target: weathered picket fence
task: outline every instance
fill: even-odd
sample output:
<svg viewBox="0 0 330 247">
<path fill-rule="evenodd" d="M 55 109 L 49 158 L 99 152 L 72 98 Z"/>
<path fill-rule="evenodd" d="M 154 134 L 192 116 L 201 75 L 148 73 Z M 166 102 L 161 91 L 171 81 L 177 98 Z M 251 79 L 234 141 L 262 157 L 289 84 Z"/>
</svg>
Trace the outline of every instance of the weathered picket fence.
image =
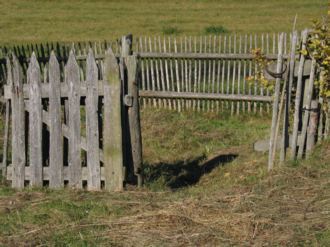
<svg viewBox="0 0 330 247">
<path fill-rule="evenodd" d="M 254 73 L 256 68 L 254 58 L 251 54 L 251 49 L 260 48 L 270 60 L 277 60 L 279 33 L 267 34 L 251 34 L 245 35 L 231 34 L 196 37 L 138 37 L 131 40 L 132 52 L 138 56 L 141 64 L 140 93 L 140 102 L 142 107 L 153 107 L 175 109 L 179 111 L 184 109 L 208 111 L 217 111 L 230 109 L 232 113 L 265 111 L 270 112 L 271 92 L 255 83 L 250 83 L 245 79 Z M 42 70 L 45 62 L 49 59 L 50 50 L 54 50 L 60 62 L 66 61 L 72 44 L 65 44 L 51 43 L 42 45 L 16 46 L 11 49 L 18 56 L 23 67 L 23 71 L 27 71 L 28 61 L 28 55 L 35 50 Z M 87 57 L 86 49 L 92 45 L 95 56 L 98 61 L 104 59 L 104 52 L 110 45 L 114 47 L 116 56 L 121 53 L 120 41 L 110 43 L 106 41 L 91 44 L 79 42 L 75 45 L 76 59 L 83 62 Z M 284 34 L 284 54 L 288 51 L 287 46 L 292 38 L 290 34 Z M 11 48 L 3 48 L 4 53 Z M 85 66 L 81 66 L 83 71 Z"/>
<path fill-rule="evenodd" d="M 49 62 L 44 66 L 42 75 L 36 56 L 32 53 L 25 77 L 22 67 L 14 54 L 11 59 L 7 58 L 7 84 L 5 88 L 5 98 L 11 111 L 11 121 L 8 114 L 6 118 L 7 126 L 11 123 L 11 164 L 7 164 L 8 140 L 5 140 L 4 156 L 2 166 L 3 173 L 15 188 L 23 188 L 28 184 L 32 186 L 41 186 L 47 184 L 52 188 L 60 188 L 66 185 L 75 188 L 85 187 L 89 190 L 100 190 L 103 186 L 106 190 L 113 191 L 123 190 L 124 181 L 132 181 L 136 175 L 140 185 L 141 179 L 140 168 L 142 161 L 141 135 L 139 121 L 137 62 L 136 56 L 128 53 L 130 45 L 126 43 L 126 37 L 123 37 L 121 56 L 118 60 L 110 48 L 104 55 L 102 62 L 96 61 L 92 49 L 89 49 L 85 64 L 85 74 L 78 64 L 74 51 L 71 50 L 66 64 L 62 70 L 59 62 L 54 53 L 50 55 Z M 9 136 L 7 129 L 5 139 Z M 124 99 L 127 104 L 123 105 Z"/>
<path fill-rule="evenodd" d="M 280 149 L 279 161 L 282 162 L 286 160 L 287 156 L 288 148 L 290 148 L 291 159 L 302 158 L 308 156 L 316 143 L 329 136 L 330 128 L 330 112 L 324 109 L 321 96 L 315 82 L 321 75 L 314 59 L 309 57 L 305 54 L 296 55 L 297 51 L 297 45 L 299 45 L 299 49 L 305 50 L 307 39 L 309 34 L 309 30 L 303 30 L 300 42 L 296 30 L 292 34 L 290 53 L 287 62 L 287 70 L 283 77 L 276 79 L 273 103 L 273 110 L 271 131 L 269 145 L 269 153 L 268 168 L 272 170 L 276 156 L 276 150 Z M 278 50 L 277 71 L 281 71 L 284 65 L 283 52 L 283 35 L 281 35 Z"/>
</svg>

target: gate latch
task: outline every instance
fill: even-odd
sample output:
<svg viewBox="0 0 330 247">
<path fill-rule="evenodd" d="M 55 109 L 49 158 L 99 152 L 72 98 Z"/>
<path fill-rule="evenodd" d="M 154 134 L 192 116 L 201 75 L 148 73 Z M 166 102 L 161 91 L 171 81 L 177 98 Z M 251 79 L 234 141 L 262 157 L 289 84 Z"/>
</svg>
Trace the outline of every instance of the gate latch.
<svg viewBox="0 0 330 247">
<path fill-rule="evenodd" d="M 133 96 L 128 94 L 124 96 L 124 104 L 129 107 L 132 107 L 133 105 Z"/>
</svg>

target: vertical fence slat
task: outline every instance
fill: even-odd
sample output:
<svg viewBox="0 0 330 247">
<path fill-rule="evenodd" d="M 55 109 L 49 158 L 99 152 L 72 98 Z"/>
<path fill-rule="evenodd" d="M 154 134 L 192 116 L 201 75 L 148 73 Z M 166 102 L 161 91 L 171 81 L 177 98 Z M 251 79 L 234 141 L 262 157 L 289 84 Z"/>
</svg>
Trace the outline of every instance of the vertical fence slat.
<svg viewBox="0 0 330 247">
<path fill-rule="evenodd" d="M 274 158 L 273 153 L 276 148 L 274 141 L 276 137 L 275 134 L 276 130 L 276 126 L 278 115 L 279 102 L 280 92 L 280 83 L 281 79 L 277 78 L 276 80 L 274 93 L 273 108 L 272 120 L 269 147 L 269 149 L 268 170 L 270 170 L 273 168 Z M 276 70 L 278 74 L 282 69 L 282 65 L 283 39 L 283 34 L 280 35 L 280 40 L 278 50 L 277 68 Z"/>
<path fill-rule="evenodd" d="M 103 136 L 104 142 L 104 163 L 105 185 L 105 189 L 108 191 L 119 191 L 123 190 L 123 182 L 124 178 L 123 169 L 123 152 L 122 125 L 121 116 L 122 112 L 121 89 L 121 84 L 119 78 L 119 70 L 116 58 L 111 49 L 109 49 L 106 53 L 104 65 L 105 65 L 105 76 L 107 83 L 104 87 L 104 123 L 103 128 L 104 132 Z"/>
<path fill-rule="evenodd" d="M 311 68 L 308 85 L 306 85 L 307 87 L 306 103 L 305 104 L 304 109 L 306 109 L 303 116 L 303 120 L 301 134 L 301 142 L 299 146 L 298 153 L 298 158 L 302 158 L 304 151 L 307 133 L 308 121 L 309 121 L 311 105 L 313 95 L 314 81 L 316 67 L 316 63 L 315 59 L 312 59 L 312 63 Z"/>
<path fill-rule="evenodd" d="M 281 152 L 280 159 L 283 163 L 286 157 L 286 153 L 289 142 L 289 112 L 291 108 L 291 93 L 293 85 L 294 73 L 295 63 L 296 43 L 297 32 L 294 32 L 291 41 L 291 47 L 290 56 L 288 61 L 289 67 L 289 83 L 287 84 L 286 93 L 285 108 L 284 112 L 283 129 L 283 133 L 281 147 Z"/>
<path fill-rule="evenodd" d="M 62 132 L 61 109 L 60 81 L 60 68 L 54 52 L 52 52 L 49 63 L 49 92 L 51 92 L 49 95 L 49 115 L 50 119 L 49 123 L 50 141 L 50 153 L 49 157 L 50 177 L 49 186 L 52 188 L 60 188 L 64 186 L 63 173 L 63 141 Z"/>
<path fill-rule="evenodd" d="M 87 186 L 88 190 L 99 190 L 101 185 L 100 168 L 99 148 L 98 111 L 98 70 L 92 50 L 90 49 L 88 53 L 86 64 L 86 81 L 87 85 L 86 106 L 86 129 L 87 151 L 87 167 L 88 173 Z"/>
<path fill-rule="evenodd" d="M 298 69 L 298 76 L 296 89 L 295 102 L 294 118 L 293 123 L 292 139 L 291 150 L 291 158 L 295 160 L 297 153 L 298 133 L 299 124 L 300 120 L 300 107 L 302 96 L 303 76 L 303 72 L 305 60 L 305 56 L 301 54 Z M 307 37 L 307 30 L 304 30 L 302 34 L 302 49 L 305 49 Z"/>
<path fill-rule="evenodd" d="M 225 68 L 226 60 L 224 59 L 222 59 L 222 70 L 221 87 L 221 93 L 224 94 L 225 92 Z M 227 37 L 225 34 L 224 38 L 223 47 L 224 45 L 223 49 L 223 53 L 226 53 L 226 51 Z M 224 110 L 224 101 L 221 101 L 221 108 L 223 112 Z"/>
<path fill-rule="evenodd" d="M 12 162 L 13 166 L 12 183 L 13 188 L 24 188 L 25 170 L 26 160 L 25 151 L 26 153 L 25 144 L 25 112 L 24 108 L 23 87 L 23 79 L 22 70 L 16 57 L 13 54 L 13 67 L 8 58 L 7 61 L 7 65 L 8 73 L 7 71 L 8 84 L 12 84 L 12 134 L 12 143 Z"/>
<path fill-rule="evenodd" d="M 181 91 L 180 82 L 179 69 L 178 65 L 178 61 L 179 60 L 175 59 L 175 63 L 176 77 L 176 86 L 177 92 L 180 92 Z M 177 108 L 180 113 L 181 110 L 181 104 L 180 99 L 177 99 Z M 176 54 L 177 52 L 177 45 L 176 38 L 174 38 L 174 48 Z"/>
<path fill-rule="evenodd" d="M 232 85 L 231 92 L 234 96 L 235 92 L 236 75 L 236 58 L 233 63 L 233 70 Z M 236 34 L 234 35 L 234 39 L 233 46 L 234 44 L 233 53 L 236 54 L 237 38 Z M 231 115 L 235 114 L 234 113 L 234 101 L 232 101 L 231 104 Z"/>
<path fill-rule="evenodd" d="M 238 87 L 237 85 L 237 94 L 240 95 L 241 93 L 241 84 L 240 86 L 241 82 L 241 60 L 239 60 L 238 63 L 238 76 L 237 81 L 238 79 L 237 83 Z M 239 52 L 241 55 L 242 51 L 242 37 L 240 34 L 239 41 Z M 237 115 L 239 115 L 240 107 L 240 103 L 242 102 L 238 101 L 237 102 L 237 112 L 236 110 Z"/>
<path fill-rule="evenodd" d="M 138 71 L 138 61 L 135 55 L 126 57 L 127 72 L 128 76 L 127 78 L 128 82 L 128 95 L 132 95 L 133 99 L 132 106 L 128 108 L 129 122 L 130 135 L 131 139 L 132 155 L 134 168 L 134 173 L 137 177 L 139 187 L 142 186 L 142 144 L 141 132 L 140 121 L 140 115 L 138 99 L 139 94 L 138 93 L 138 86 L 137 88 L 138 79 L 137 75 Z"/>
<path fill-rule="evenodd" d="M 71 50 L 67 64 L 65 67 L 65 75 L 66 83 L 68 87 L 69 91 L 68 103 L 69 107 L 68 121 L 69 125 L 69 186 L 76 188 L 82 188 L 81 171 L 81 155 L 80 144 L 81 140 L 80 111 L 80 70 L 74 55 L 74 52 Z"/>
<path fill-rule="evenodd" d="M 42 176 L 42 112 L 41 89 L 41 77 L 40 68 L 36 57 L 34 53 L 32 53 L 27 73 L 27 82 L 29 86 L 29 160 L 31 171 L 32 171 L 30 183 L 31 186 L 42 186 L 43 179 Z"/>
</svg>

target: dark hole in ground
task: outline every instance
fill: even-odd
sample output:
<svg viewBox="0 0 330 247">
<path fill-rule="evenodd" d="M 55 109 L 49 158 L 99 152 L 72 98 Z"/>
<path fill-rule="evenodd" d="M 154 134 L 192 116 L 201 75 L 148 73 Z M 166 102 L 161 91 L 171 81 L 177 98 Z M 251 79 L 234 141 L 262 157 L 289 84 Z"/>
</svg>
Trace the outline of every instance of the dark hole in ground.
<svg viewBox="0 0 330 247">
<path fill-rule="evenodd" d="M 203 175 L 209 173 L 218 166 L 222 166 L 234 160 L 239 155 L 235 154 L 222 154 L 211 159 L 204 161 L 206 157 L 203 155 L 189 161 L 179 161 L 175 163 L 169 164 L 165 163 L 153 164 L 144 164 L 144 170 L 145 181 L 147 184 L 158 180 L 159 178 L 163 177 L 166 186 L 172 189 L 178 189 L 187 186 L 196 184 Z"/>
</svg>

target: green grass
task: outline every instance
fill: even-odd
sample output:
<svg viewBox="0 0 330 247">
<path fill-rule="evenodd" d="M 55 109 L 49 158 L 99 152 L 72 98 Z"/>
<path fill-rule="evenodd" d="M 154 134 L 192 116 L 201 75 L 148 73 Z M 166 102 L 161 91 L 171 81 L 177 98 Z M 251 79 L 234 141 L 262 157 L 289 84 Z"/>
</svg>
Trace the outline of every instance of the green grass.
<svg viewBox="0 0 330 247">
<path fill-rule="evenodd" d="M 13 1 L 1 0 L 0 5 L 1 18 L 0 23 L 0 44 L 4 44 L 55 41 L 64 41 L 68 42 L 84 40 L 113 40 L 128 33 L 133 33 L 134 36 L 147 35 L 162 35 L 165 27 L 175 27 L 184 35 L 202 35 L 207 27 L 221 25 L 232 32 L 244 33 L 251 32 L 259 33 L 266 32 L 291 31 L 294 17 L 298 13 L 297 29 L 311 27 L 311 20 L 327 14 L 327 0 L 281 0 L 275 1 L 253 0 L 246 1 L 236 0 L 222 0 L 218 1 L 210 0 L 198 1 L 194 0 L 172 1 L 153 1 L 149 0 L 135 1 L 130 0 L 124 1 L 103 0 L 89 1 L 84 0 L 58 1 L 30 0 L 17 0 Z"/>
<path fill-rule="evenodd" d="M 146 185 L 141 190 L 129 186 L 125 192 L 118 193 L 92 192 L 70 190 L 26 189 L 20 192 L 9 188 L 4 185 L 0 185 L 0 245 L 9 246 L 34 245 L 74 246 L 203 246 L 207 244 L 216 246 L 223 245 L 291 245 L 326 246 L 329 242 L 329 230 L 330 171 L 328 162 L 330 158 L 330 141 L 325 141 L 322 146 L 318 146 L 312 156 L 307 160 L 293 163 L 289 162 L 282 167 L 278 167 L 270 173 L 267 172 L 267 154 L 253 152 L 252 142 L 268 136 L 270 117 L 245 115 L 231 117 L 228 113 L 181 113 L 148 109 L 143 109 L 142 114 L 142 121 Z"/>
</svg>

